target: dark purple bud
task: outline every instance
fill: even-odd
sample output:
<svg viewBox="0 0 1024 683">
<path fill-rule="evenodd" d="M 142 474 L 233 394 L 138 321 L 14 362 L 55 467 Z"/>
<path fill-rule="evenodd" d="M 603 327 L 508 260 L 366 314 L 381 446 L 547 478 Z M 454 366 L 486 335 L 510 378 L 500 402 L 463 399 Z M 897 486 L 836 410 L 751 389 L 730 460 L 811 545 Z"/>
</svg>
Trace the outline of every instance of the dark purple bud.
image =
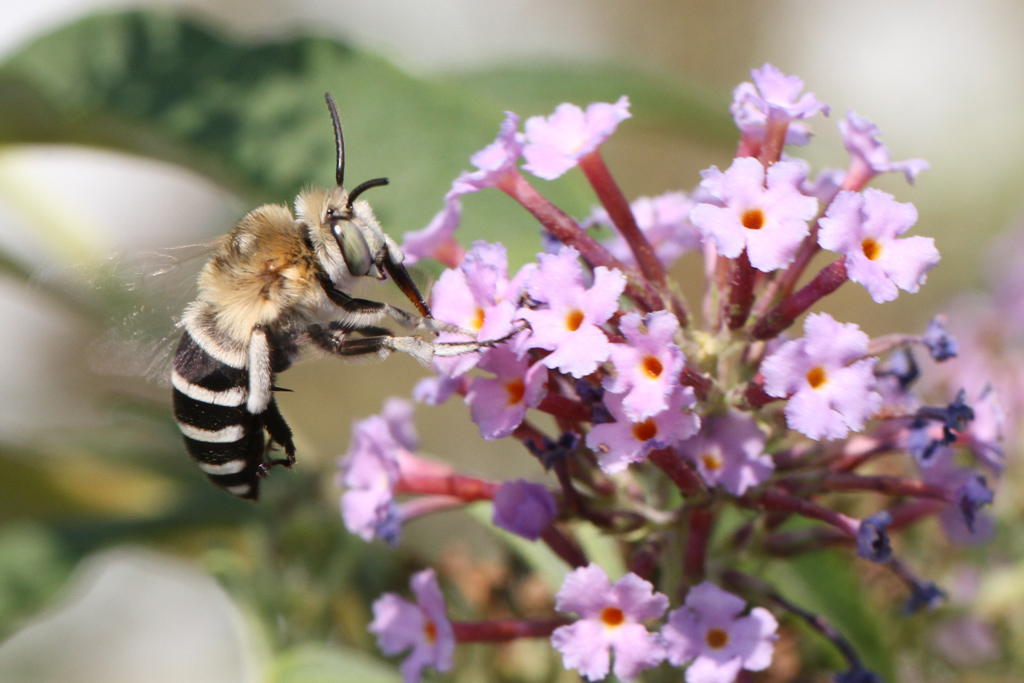
<svg viewBox="0 0 1024 683">
<path fill-rule="evenodd" d="M 892 521 L 890 513 L 884 510 L 867 518 L 861 522 L 857 535 L 857 551 L 860 556 L 878 563 L 888 562 L 892 556 L 891 544 L 887 532 L 887 527 Z"/>
<path fill-rule="evenodd" d="M 968 478 L 960 488 L 957 495 L 958 507 L 969 530 L 974 533 L 977 514 L 981 507 L 992 503 L 994 496 L 993 491 L 988 488 L 986 478 L 980 474 Z"/>
<path fill-rule="evenodd" d="M 941 362 L 957 356 L 958 352 L 957 342 L 944 327 L 941 316 L 937 316 L 930 321 L 922 339 L 934 360 Z"/>
<path fill-rule="evenodd" d="M 903 615 L 910 615 L 918 612 L 923 609 L 934 610 L 947 600 L 947 594 L 935 584 L 930 582 L 922 582 L 914 581 L 912 585 L 912 593 L 903 607 Z"/>
</svg>

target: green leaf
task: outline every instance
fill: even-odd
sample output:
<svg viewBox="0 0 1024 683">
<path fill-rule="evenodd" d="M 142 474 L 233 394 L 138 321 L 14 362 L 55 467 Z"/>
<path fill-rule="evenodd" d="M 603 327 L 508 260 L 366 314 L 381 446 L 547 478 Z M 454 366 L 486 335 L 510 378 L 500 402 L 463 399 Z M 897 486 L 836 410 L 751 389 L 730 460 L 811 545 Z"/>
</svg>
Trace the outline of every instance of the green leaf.
<svg viewBox="0 0 1024 683">
<path fill-rule="evenodd" d="M 455 86 L 481 94 L 486 93 L 504 109 L 511 109 L 525 113 L 549 113 L 560 103 L 569 102 L 582 106 L 594 101 L 613 102 L 623 95 L 630 97 L 631 125 L 659 130 L 673 136 L 690 138 L 731 148 L 735 147 L 738 133 L 729 115 L 729 102 L 726 94 L 713 92 L 694 83 L 671 83 L 664 79 L 623 66 L 608 64 L 544 64 L 521 67 L 505 67 L 487 71 L 448 75 L 445 80 Z"/>
<path fill-rule="evenodd" d="M 336 97 L 346 133 L 348 186 L 379 175 L 389 177 L 392 185 L 369 195 L 383 224 L 393 236 L 425 226 L 439 209 L 454 177 L 469 167 L 468 157 L 492 141 L 509 104 L 525 108 L 523 114 L 548 112 L 558 102 L 612 100 L 625 93 L 633 99 L 634 123 L 672 137 L 733 144 L 736 135 L 726 115 L 726 101 L 696 88 L 679 86 L 623 68 L 572 65 L 502 70 L 424 81 L 408 76 L 379 58 L 326 38 L 306 38 L 263 44 L 246 44 L 189 19 L 158 13 L 134 11 L 93 15 L 37 40 L 0 65 L 0 143 L 67 143 L 92 145 L 163 160 L 187 167 L 242 195 L 252 206 L 269 201 L 289 203 L 304 186 L 333 184 L 334 137 L 322 96 L 329 90 Z M 467 244 L 477 239 L 500 241 L 509 248 L 513 265 L 523 261 L 539 249 L 537 222 L 500 191 L 468 196 L 460 238 Z M 594 198 L 579 173 L 552 183 L 536 181 L 541 191 L 572 215 L 586 215 Z M 0 257 L 0 266 L 19 276 L 16 265 Z M 670 179 L 680 187 L 692 185 L 695 178 Z"/>
<path fill-rule="evenodd" d="M 91 16 L 37 40 L 0 66 L 0 143 L 72 143 L 99 146 L 168 161 L 194 170 L 235 191 L 253 203 L 275 201 L 288 203 L 305 185 L 333 186 L 334 152 L 333 133 L 323 94 L 329 90 L 335 96 L 346 131 L 347 155 L 346 184 L 351 186 L 371 177 L 388 176 L 392 186 L 370 195 L 385 226 L 394 234 L 423 227 L 440 207 L 452 180 L 469 165 L 467 157 L 493 140 L 503 114 L 498 110 L 486 110 L 444 87 L 431 86 L 404 74 L 380 59 L 326 38 L 306 38 L 260 45 L 242 44 L 190 20 L 142 11 Z"/>
<path fill-rule="evenodd" d="M 307 646 L 286 652 L 277 657 L 274 663 L 273 683 L 396 683 L 402 679 L 396 667 L 382 663 L 361 652 L 339 648 L 333 648 L 314 646 Z"/>
<path fill-rule="evenodd" d="M 787 559 L 785 563 L 775 563 L 766 575 L 767 580 L 772 581 L 783 596 L 805 609 L 824 616 L 852 645 L 866 666 L 882 675 L 885 680 L 895 680 L 894 673 L 892 629 L 888 628 L 876 605 L 872 603 L 855 571 L 848 552 L 830 550 L 798 555 Z"/>
</svg>

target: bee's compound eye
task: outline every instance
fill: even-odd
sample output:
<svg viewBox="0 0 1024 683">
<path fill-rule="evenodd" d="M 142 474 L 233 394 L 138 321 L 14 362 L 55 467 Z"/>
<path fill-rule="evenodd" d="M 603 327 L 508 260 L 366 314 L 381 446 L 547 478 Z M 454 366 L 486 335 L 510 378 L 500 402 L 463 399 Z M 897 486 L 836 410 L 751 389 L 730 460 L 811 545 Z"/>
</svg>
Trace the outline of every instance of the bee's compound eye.
<svg viewBox="0 0 1024 683">
<path fill-rule="evenodd" d="M 349 272 L 354 275 L 361 276 L 368 274 L 373 261 L 371 252 L 367 243 L 359 229 L 352 223 L 346 221 L 333 225 L 333 233 L 338 244 Z"/>
</svg>

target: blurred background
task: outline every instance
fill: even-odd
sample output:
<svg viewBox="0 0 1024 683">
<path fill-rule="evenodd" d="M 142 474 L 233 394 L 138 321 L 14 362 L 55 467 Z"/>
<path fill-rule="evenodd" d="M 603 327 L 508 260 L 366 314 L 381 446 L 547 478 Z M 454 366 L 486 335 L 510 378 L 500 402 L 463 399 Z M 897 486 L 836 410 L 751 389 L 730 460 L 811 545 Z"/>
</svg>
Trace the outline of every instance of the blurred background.
<svg viewBox="0 0 1024 683">
<path fill-rule="evenodd" d="M 1012 0 L 920 0 L 884 2 L 612 0 L 405 1 L 239 0 L 132 3 L 83 0 L 39 0 L 0 8 L 0 60 L 17 57 L 40 37 L 96 12 L 145 7 L 195 19 L 243 46 L 310 36 L 342 40 L 432 87 L 440 100 L 455 90 L 476 121 L 454 161 L 435 171 L 434 150 L 452 149 L 445 139 L 411 138 L 396 154 L 382 153 L 387 123 L 426 117 L 417 108 L 374 110 L 373 91 L 356 82 L 329 83 L 342 109 L 353 177 L 431 175 L 429 192 L 412 196 L 397 182 L 373 196 L 375 208 L 392 235 L 422 227 L 441 206 L 443 193 L 471 152 L 491 142 L 504 109 L 515 108 L 523 116 L 550 112 L 567 77 L 598 73 L 635 74 L 694 104 L 690 120 L 676 127 L 644 125 L 644 99 L 634 96 L 634 116 L 606 146 L 608 163 L 630 197 L 695 186 L 701 168 L 729 165 L 735 141 L 727 111 L 732 88 L 767 61 L 800 78 L 834 113 L 811 122 L 818 137 L 802 154 L 819 169 L 847 159 L 834 123 L 851 108 L 878 124 L 895 160 L 923 156 L 932 166 L 911 189 L 897 176 L 876 183 L 921 211 L 916 233 L 935 237 L 944 259 L 920 294 L 877 308 L 862 291 L 843 290 L 830 299 L 829 311 L 874 333 L 917 330 L 942 303 L 966 288 L 984 287 L 989 241 L 1015 221 L 1021 209 L 1024 136 L 1024 6 Z M 227 584 L 245 595 L 273 592 L 291 568 L 258 557 L 267 545 L 310 543 L 320 550 L 341 523 L 319 519 L 315 532 L 284 529 L 271 543 L 244 524 L 268 524 L 267 512 L 218 498 L 187 460 L 167 416 L 169 393 L 141 379 L 98 377 L 92 370 L 102 324 L 48 291 L 52 273 L 75 272 L 112 254 L 200 242 L 226 232 L 245 211 L 263 201 L 288 201 L 288 181 L 233 184 L 190 163 L 170 163 L 181 150 L 139 155 L 160 145 L 138 136 L 121 148 L 34 142 L 21 128 L 0 126 L 0 248 L 34 278 L 0 278 L 2 380 L 0 430 L 12 489 L 0 506 L 0 571 L 0 680 L 197 681 L 307 680 L 294 672 L 325 654 L 268 664 L 264 641 L 293 646 L 333 628 L 344 605 L 302 607 L 309 629 L 285 637 L 256 624 L 281 601 L 315 600 L 319 590 L 353 570 L 352 545 L 323 552 L 317 561 L 332 568 L 241 610 L 219 587 Z M 384 366 L 311 361 L 289 371 L 282 411 L 299 436 L 301 480 L 333 512 L 337 494 L 329 485 L 334 459 L 345 450 L 352 421 L 376 412 L 387 395 L 407 395 L 424 371 L 408 358 L 393 358 Z M 515 444 L 482 442 L 458 405 L 435 408 L 420 423 L 424 449 L 497 476 L 540 475 Z M 520 261 L 538 247 L 534 231 L 511 232 L 496 223 L 478 226 L 478 236 L 503 240 Z M 320 100 L 314 100 L 321 153 L 307 178 L 325 185 L 331 182 L 330 128 Z M 577 179 L 551 190 L 572 214 L 587 215 L 590 199 Z M 268 494 L 295 505 L 281 489 L 290 474 L 275 471 Z M 126 454 L 142 442 L 152 452 L 141 465 Z M 164 457 L 182 461 L 181 471 L 148 466 Z M 61 658 L 46 657 L 56 643 L 70 643 Z M 488 219 L 507 209 L 480 207 Z M 191 508 L 195 518 L 166 512 Z M 421 549 L 429 555 L 429 523 Z M 101 59 L 106 44 L 91 47 Z M 149 617 L 177 613 L 170 621 Z"/>
</svg>

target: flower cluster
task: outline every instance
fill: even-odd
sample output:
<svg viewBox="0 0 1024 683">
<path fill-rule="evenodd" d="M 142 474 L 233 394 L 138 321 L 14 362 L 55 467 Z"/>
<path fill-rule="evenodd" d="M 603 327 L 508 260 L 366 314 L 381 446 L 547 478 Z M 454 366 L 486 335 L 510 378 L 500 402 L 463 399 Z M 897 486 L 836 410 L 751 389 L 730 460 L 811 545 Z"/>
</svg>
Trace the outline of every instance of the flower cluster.
<svg viewBox="0 0 1024 683">
<path fill-rule="evenodd" d="M 932 516 L 941 518 L 953 540 L 980 540 L 990 528 L 982 508 L 992 501 L 990 482 L 1001 473 L 1000 439 L 1007 419 L 991 386 L 951 387 L 948 403 L 931 404 L 918 392 L 919 360 L 955 357 L 958 347 L 938 318 L 919 334 L 894 334 L 873 339 L 856 325 L 812 308 L 849 280 L 880 304 L 917 291 L 940 258 L 932 238 L 906 235 L 918 219 L 914 206 L 867 185 L 878 173 L 900 172 L 912 183 L 927 164 L 919 159 L 893 163 L 872 122 L 852 112 L 839 124 L 850 159 L 848 170 L 826 170 L 812 180 L 808 163 L 783 151 L 811 140 L 810 119 L 830 112 L 799 80 L 766 64 L 735 90 L 732 111 L 741 135 L 736 156 L 725 169 L 707 168 L 696 188 L 628 202 L 602 157 L 601 146 L 631 114 L 628 98 L 581 108 L 563 103 L 548 118 L 507 115 L 496 140 L 470 159 L 476 168 L 454 180 L 443 209 L 425 230 L 407 235 L 404 250 L 412 259 L 433 258 L 447 266 L 431 293 L 433 315 L 485 339 L 511 338 L 478 354 L 435 360 L 436 375 L 419 383 L 413 396 L 427 405 L 462 397 L 483 439 L 516 438 L 558 485 L 476 479 L 418 455 L 409 403 L 390 401 L 383 415 L 358 422 L 342 465 L 343 515 L 353 533 L 397 543 L 401 527 L 416 516 L 480 500 L 493 502 L 495 526 L 546 546 L 567 564 L 567 574 L 548 618 L 449 623 L 434 574 L 426 571 L 412 579 L 418 607 L 390 594 L 377 601 L 372 628 L 386 654 L 412 648 L 403 670 L 407 681 L 418 681 L 422 667 L 449 668 L 455 643 L 547 637 L 565 665 L 592 681 L 613 674 L 628 682 L 655 665 L 685 667 L 687 683 L 724 683 L 771 666 L 779 618 L 803 620 L 848 659 L 840 680 L 871 680 L 850 645 L 821 615 L 813 615 L 743 568 L 741 558 L 757 556 L 763 563 L 828 546 L 844 546 L 866 560 L 882 564 L 907 586 L 910 606 L 932 604 L 941 593 L 901 561 L 889 535 Z M 488 189 L 503 191 L 535 217 L 545 236 L 545 251 L 513 273 L 502 244 L 457 242 L 463 195 Z M 522 174 L 552 180 L 578 167 L 602 205 L 580 221 L 550 203 Z M 614 584 L 576 535 L 583 523 L 616 537 L 626 571 Z M 689 251 L 703 257 L 706 288 L 699 312 L 680 295 L 667 270 Z M 837 493 L 873 493 L 854 504 Z M 549 415 L 542 428 L 531 415 Z M 457 333 L 439 340 L 464 341 Z"/>
</svg>

